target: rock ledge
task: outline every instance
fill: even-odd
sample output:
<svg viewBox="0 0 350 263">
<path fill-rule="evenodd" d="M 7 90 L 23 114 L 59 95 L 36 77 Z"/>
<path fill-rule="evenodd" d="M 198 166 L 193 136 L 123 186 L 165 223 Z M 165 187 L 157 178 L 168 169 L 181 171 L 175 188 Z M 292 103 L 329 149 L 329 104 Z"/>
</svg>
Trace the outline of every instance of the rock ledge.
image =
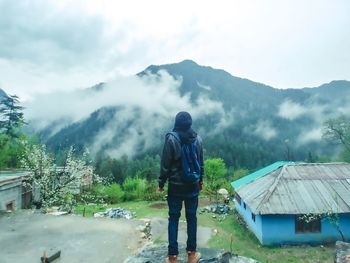
<svg viewBox="0 0 350 263">
<path fill-rule="evenodd" d="M 167 244 L 157 244 L 159 245 L 151 244 L 147 244 L 141 249 L 137 255 L 128 258 L 124 263 L 164 263 L 167 252 Z M 229 252 L 219 251 L 214 249 L 202 248 L 197 249 L 202 253 L 202 259 L 198 262 L 203 263 L 258 263 L 258 261 L 248 258 L 232 254 Z M 178 259 L 179 263 L 183 263 L 187 262 L 187 257 L 184 245 L 180 245 L 179 250 L 181 251 Z"/>
</svg>

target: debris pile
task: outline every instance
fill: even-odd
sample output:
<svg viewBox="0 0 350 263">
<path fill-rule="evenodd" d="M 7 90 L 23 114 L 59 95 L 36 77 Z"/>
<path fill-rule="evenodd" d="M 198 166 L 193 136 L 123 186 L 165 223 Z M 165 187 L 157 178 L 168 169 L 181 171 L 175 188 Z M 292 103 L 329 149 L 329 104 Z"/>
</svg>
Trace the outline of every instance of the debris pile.
<svg viewBox="0 0 350 263">
<path fill-rule="evenodd" d="M 135 213 L 133 213 L 126 209 L 118 207 L 119 208 L 110 208 L 108 209 L 104 212 L 98 212 L 94 214 L 94 217 L 104 217 L 114 218 L 118 218 L 133 219 L 131 218 L 135 217 Z"/>
<path fill-rule="evenodd" d="M 224 204 L 215 204 L 213 205 L 206 206 L 203 208 L 199 209 L 199 213 L 209 212 L 218 214 L 222 214 L 226 215 L 230 213 L 232 210 L 228 205 Z"/>
<path fill-rule="evenodd" d="M 335 263 L 346 263 L 350 262 L 350 243 L 343 242 L 341 241 L 337 241 L 336 244 L 336 252 Z"/>
<path fill-rule="evenodd" d="M 232 211 L 232 209 L 226 204 L 212 204 L 214 205 L 209 205 L 199 209 L 199 213 L 201 214 L 205 212 L 217 214 L 219 215 L 218 218 L 219 221 L 222 221 L 226 219 L 227 215 L 231 213 Z M 211 217 L 216 218 L 217 218 L 216 214 Z"/>
</svg>

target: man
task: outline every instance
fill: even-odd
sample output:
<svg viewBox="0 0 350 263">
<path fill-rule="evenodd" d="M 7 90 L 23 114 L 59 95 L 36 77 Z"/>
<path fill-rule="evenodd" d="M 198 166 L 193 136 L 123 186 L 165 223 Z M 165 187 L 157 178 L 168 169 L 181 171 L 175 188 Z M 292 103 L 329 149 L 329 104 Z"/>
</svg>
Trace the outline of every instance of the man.
<svg viewBox="0 0 350 263">
<path fill-rule="evenodd" d="M 187 112 L 180 112 L 176 115 L 173 132 L 167 134 L 166 137 L 161 160 L 161 169 L 159 179 L 159 191 L 163 191 L 163 187 L 168 179 L 168 202 L 169 212 L 168 235 L 168 256 L 165 262 L 172 263 L 178 263 L 177 257 L 179 253 L 177 240 L 179 219 L 181 215 L 182 204 L 184 201 L 187 226 L 187 251 L 189 263 L 197 263 L 201 257 L 200 253 L 196 251 L 197 245 L 197 218 L 196 214 L 198 205 L 198 196 L 203 186 L 203 174 L 204 170 L 203 157 L 203 151 L 201 138 L 191 129 L 192 121 L 191 115 Z M 182 148 L 185 144 L 195 150 L 195 156 L 198 161 L 199 175 L 195 180 L 189 182 L 183 179 L 185 174 L 183 168 L 184 164 L 182 158 L 184 154 Z"/>
</svg>

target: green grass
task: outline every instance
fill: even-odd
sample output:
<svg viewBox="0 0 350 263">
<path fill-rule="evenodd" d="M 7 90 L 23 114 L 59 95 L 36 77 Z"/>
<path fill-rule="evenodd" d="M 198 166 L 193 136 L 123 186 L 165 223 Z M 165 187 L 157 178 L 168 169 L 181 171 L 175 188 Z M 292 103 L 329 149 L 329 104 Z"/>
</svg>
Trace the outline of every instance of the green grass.
<svg viewBox="0 0 350 263">
<path fill-rule="evenodd" d="M 316 263 L 320 262 L 324 263 L 333 262 L 334 254 L 335 253 L 334 246 L 326 246 L 322 247 L 318 246 L 313 247 L 309 246 L 267 247 L 261 246 L 255 235 L 251 232 L 243 225 L 239 223 L 239 219 L 236 214 L 230 215 L 223 221 L 219 222 L 218 218 L 213 218 L 211 213 L 198 214 L 198 225 L 210 227 L 217 230 L 217 234 L 212 237 L 209 242 L 209 247 L 221 249 L 228 251 L 232 250 L 233 253 L 252 258 L 264 263 Z M 136 201 L 105 206 L 97 205 L 78 205 L 74 213 L 82 214 L 85 206 L 85 216 L 92 216 L 94 212 L 104 211 L 108 207 L 122 207 L 136 213 L 137 218 L 167 217 L 167 213 L 166 202 Z M 159 243 L 164 242 L 161 240 L 155 240 L 155 243 Z M 185 219 L 183 211 L 182 213 L 181 220 Z M 154 206 L 164 206 L 160 208 L 154 208 Z"/>
<path fill-rule="evenodd" d="M 299 246 L 277 247 L 263 247 L 259 242 L 253 233 L 249 231 L 246 227 L 240 224 L 236 215 L 231 215 L 221 222 L 220 222 L 207 216 L 204 220 L 205 224 L 218 229 L 218 234 L 209 241 L 209 247 L 224 249 L 230 252 L 231 248 L 231 239 L 232 241 L 232 251 L 233 253 L 248 257 L 253 258 L 261 262 L 287 262 L 300 263 L 333 262 L 334 253 L 334 246 L 327 246 L 323 247 L 317 246 L 314 247 L 310 246 Z M 203 222 L 201 219 L 199 223 Z"/>
<path fill-rule="evenodd" d="M 82 215 L 85 207 L 85 216 L 88 217 L 92 217 L 94 213 L 99 212 L 104 212 L 107 208 L 114 207 L 114 208 L 119 207 L 125 208 L 131 211 L 136 213 L 136 217 L 138 218 L 151 217 L 166 217 L 167 215 L 167 209 L 151 208 L 150 205 L 159 204 L 164 204 L 164 202 L 139 201 L 133 201 L 131 202 L 125 202 L 116 204 L 108 205 L 88 205 L 80 204 L 75 208 L 74 213 Z"/>
</svg>

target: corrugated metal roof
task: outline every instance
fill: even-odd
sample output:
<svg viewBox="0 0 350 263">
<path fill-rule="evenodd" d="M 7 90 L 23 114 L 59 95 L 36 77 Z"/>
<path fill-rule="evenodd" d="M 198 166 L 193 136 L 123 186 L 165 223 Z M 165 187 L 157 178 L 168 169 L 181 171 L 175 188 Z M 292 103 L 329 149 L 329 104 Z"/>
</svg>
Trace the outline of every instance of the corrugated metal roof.
<svg viewBox="0 0 350 263">
<path fill-rule="evenodd" d="M 30 172 L 25 170 L 15 169 L 8 169 L 6 170 L 0 170 L 0 177 L 13 176 L 26 176 L 30 174 Z"/>
<path fill-rule="evenodd" d="M 304 214 L 311 213 L 318 214 L 327 212 L 342 213 L 350 213 L 350 164 L 346 163 L 321 163 L 319 164 L 286 164 L 279 168 L 238 188 L 236 191 L 255 214 Z"/>
<path fill-rule="evenodd" d="M 254 172 L 237 180 L 232 182 L 231 184 L 234 189 L 237 189 L 242 186 L 258 178 L 262 177 L 271 172 L 286 164 L 293 164 L 296 162 L 284 161 L 279 161 L 272 164 Z"/>
<path fill-rule="evenodd" d="M 3 185 L 9 184 L 14 182 L 21 181 L 22 179 L 22 177 L 20 176 L 1 176 L 0 179 L 0 186 Z"/>
</svg>

